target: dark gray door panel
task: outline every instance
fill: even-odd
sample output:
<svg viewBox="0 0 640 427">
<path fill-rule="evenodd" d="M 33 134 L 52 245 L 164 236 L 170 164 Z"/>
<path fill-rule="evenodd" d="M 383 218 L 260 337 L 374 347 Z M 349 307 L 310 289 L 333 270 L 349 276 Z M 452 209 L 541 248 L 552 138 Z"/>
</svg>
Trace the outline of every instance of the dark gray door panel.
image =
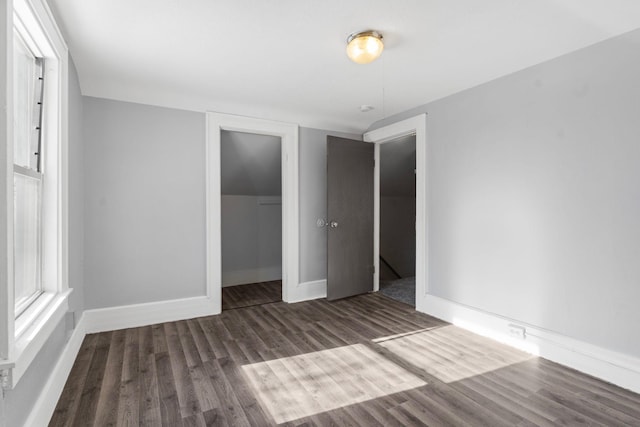
<svg viewBox="0 0 640 427">
<path fill-rule="evenodd" d="M 328 136 L 327 141 L 327 176 L 328 248 L 327 299 L 332 300 L 373 291 L 373 264 L 374 158 L 374 144 Z"/>
</svg>

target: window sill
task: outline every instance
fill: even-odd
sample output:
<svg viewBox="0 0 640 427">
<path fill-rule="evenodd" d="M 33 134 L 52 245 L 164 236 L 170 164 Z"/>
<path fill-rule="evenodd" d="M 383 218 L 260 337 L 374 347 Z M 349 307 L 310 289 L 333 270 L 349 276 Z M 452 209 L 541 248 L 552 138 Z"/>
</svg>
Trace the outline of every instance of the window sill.
<svg viewBox="0 0 640 427">
<path fill-rule="evenodd" d="M 13 359 L 0 361 L 0 369 L 2 373 L 2 389 L 13 389 L 65 315 L 68 310 L 68 297 L 72 289 L 59 293 L 44 293 L 16 320 L 15 325 L 16 338 Z"/>
<path fill-rule="evenodd" d="M 50 292 L 43 292 L 30 304 L 28 308 L 21 313 L 16 319 L 14 323 L 15 329 L 15 335 L 16 343 L 38 319 L 41 314 L 47 309 L 57 294 Z"/>
</svg>

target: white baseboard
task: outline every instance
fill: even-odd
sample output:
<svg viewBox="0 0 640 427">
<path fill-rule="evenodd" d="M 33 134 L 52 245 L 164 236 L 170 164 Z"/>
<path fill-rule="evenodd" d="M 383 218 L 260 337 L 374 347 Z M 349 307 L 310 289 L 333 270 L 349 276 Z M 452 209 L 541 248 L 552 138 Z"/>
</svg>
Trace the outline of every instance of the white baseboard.
<svg viewBox="0 0 640 427">
<path fill-rule="evenodd" d="M 300 283 L 296 286 L 289 290 L 289 294 L 286 298 L 286 302 L 293 303 L 322 298 L 326 298 L 327 294 L 327 283 L 326 278 L 322 280 L 312 281 Z"/>
<path fill-rule="evenodd" d="M 431 295 L 426 295 L 418 308 L 426 313 L 478 334 L 485 336 L 599 378 L 640 394 L 640 359 L 635 357 L 616 352 L 531 325 L 438 297 Z M 510 335 L 509 325 L 517 325 L 525 328 L 525 339 L 517 338 Z"/>
<path fill-rule="evenodd" d="M 212 299 L 203 296 L 181 299 L 130 305 L 98 309 L 86 310 L 84 313 L 86 333 L 92 333 L 144 326 L 160 323 L 213 315 L 215 314 Z"/>
<path fill-rule="evenodd" d="M 29 415 L 25 424 L 26 427 L 38 427 L 48 425 L 67 380 L 86 334 L 84 315 L 77 324 L 65 346 L 52 372 L 41 391 Z"/>
<path fill-rule="evenodd" d="M 254 269 L 231 271 L 222 271 L 222 287 L 234 286 L 239 285 L 264 282 L 278 280 L 282 279 L 282 266 L 275 266 L 271 267 L 267 267 Z"/>
</svg>

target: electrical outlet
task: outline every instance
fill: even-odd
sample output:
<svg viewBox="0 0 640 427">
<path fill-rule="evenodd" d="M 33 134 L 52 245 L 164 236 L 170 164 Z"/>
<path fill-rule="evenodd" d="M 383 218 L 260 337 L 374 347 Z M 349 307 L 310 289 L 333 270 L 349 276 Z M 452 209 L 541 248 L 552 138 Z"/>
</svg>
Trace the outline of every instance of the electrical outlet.
<svg viewBox="0 0 640 427">
<path fill-rule="evenodd" d="M 522 326 L 514 324 L 510 324 L 508 325 L 509 335 L 515 338 L 521 339 L 525 339 L 526 335 L 526 328 Z"/>
</svg>

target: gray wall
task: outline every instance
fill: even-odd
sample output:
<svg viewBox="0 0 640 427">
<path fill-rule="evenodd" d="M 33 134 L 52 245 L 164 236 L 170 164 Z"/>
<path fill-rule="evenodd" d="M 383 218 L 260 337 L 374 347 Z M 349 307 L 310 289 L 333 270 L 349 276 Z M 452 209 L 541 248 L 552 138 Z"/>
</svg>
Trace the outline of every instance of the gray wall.
<svg viewBox="0 0 640 427">
<path fill-rule="evenodd" d="M 85 308 L 108 307 L 205 295 L 205 123 L 204 114 L 94 98 L 84 97 L 85 180 Z"/>
<path fill-rule="evenodd" d="M 428 111 L 429 243 L 429 286 L 432 294 L 547 329 L 620 352 L 640 357 L 640 341 L 638 337 L 640 289 L 640 176 L 640 83 L 640 30 L 626 34 L 388 119 L 385 123 Z"/>
<path fill-rule="evenodd" d="M 299 166 L 300 172 L 299 188 L 300 210 L 300 282 L 306 282 L 327 279 L 327 243 L 326 228 L 317 228 L 316 223 L 318 218 L 326 219 L 327 207 L 326 181 L 327 177 L 326 152 L 326 136 L 331 135 L 360 140 L 362 136 L 309 128 L 300 128 Z"/>
<path fill-rule="evenodd" d="M 221 202 L 222 236 L 222 286 L 228 286 L 277 280 L 282 280 L 282 209 L 280 197 L 271 197 L 228 195 L 223 195 Z"/>
<path fill-rule="evenodd" d="M 85 213 L 84 233 L 85 237 L 85 305 L 87 309 L 182 298 L 205 294 L 205 114 L 88 97 L 84 97 Z M 326 217 L 326 138 L 328 134 L 359 139 L 361 136 L 300 127 L 300 282 L 326 279 L 326 229 L 316 228 L 316 219 Z"/>
</svg>

